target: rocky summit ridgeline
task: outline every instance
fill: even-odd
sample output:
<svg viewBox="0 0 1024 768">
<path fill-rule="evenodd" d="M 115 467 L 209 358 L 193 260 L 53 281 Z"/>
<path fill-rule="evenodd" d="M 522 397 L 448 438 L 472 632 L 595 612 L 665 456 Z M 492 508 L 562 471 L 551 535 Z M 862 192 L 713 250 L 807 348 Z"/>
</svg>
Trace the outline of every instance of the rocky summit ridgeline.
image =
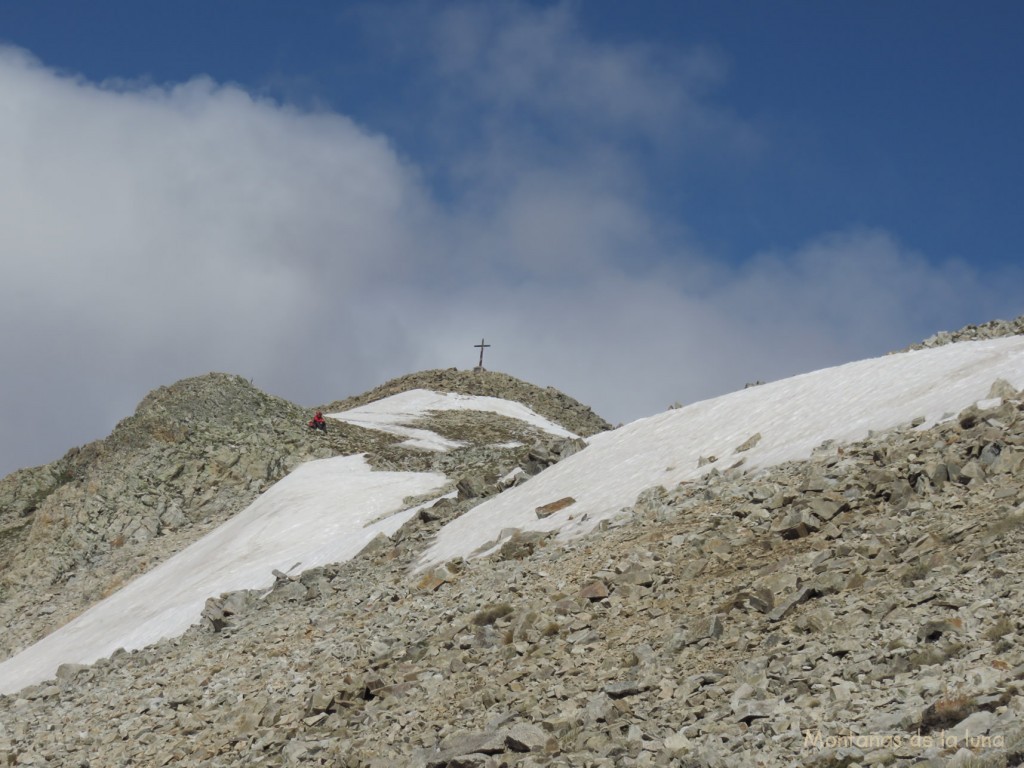
<svg viewBox="0 0 1024 768">
<path fill-rule="evenodd" d="M 594 412 L 591 408 L 550 386 L 542 388 L 500 372 L 481 370 L 462 371 L 451 368 L 422 371 L 394 379 L 364 394 L 337 401 L 325 406 L 324 410 L 334 412 L 347 410 L 402 392 L 414 389 L 503 398 L 526 405 L 537 413 L 559 424 L 584 438 L 613 427 Z"/>
<path fill-rule="evenodd" d="M 824 443 L 807 459 L 753 471 L 714 463 L 700 480 L 644 491 L 620 518 L 568 543 L 543 532 L 511 532 L 495 554 L 417 571 L 421 555 L 442 525 L 502 490 L 516 465 L 536 473 L 582 447 L 485 414 L 431 415 L 430 426 L 465 442 L 450 453 L 411 450 L 390 436 L 341 424 L 325 440 L 304 430 L 304 412 L 228 376 L 210 388 L 208 409 L 171 406 L 175 387 L 206 388 L 211 380 L 204 376 L 155 393 L 109 439 L 50 466 L 7 478 L 0 489 L 9 557 L 47 537 L 39 514 L 92 499 L 79 485 L 103 491 L 102 455 L 149 455 L 130 465 L 140 485 L 116 485 L 145 519 L 175 498 L 189 522 L 90 549 L 76 561 L 76 576 L 44 588 L 55 606 L 66 587 L 95 569 L 106 570 L 131 546 L 142 556 L 172 550 L 171 536 L 202 536 L 204 515 L 229 515 L 227 499 L 257 494 L 266 482 L 264 457 L 282 472 L 308 457 L 365 451 L 380 468 L 444 471 L 455 493 L 421 510 L 391 536 L 381 536 L 351 561 L 278 577 L 272 588 L 216 596 L 186 635 L 84 666 L 66 664 L 52 679 L 0 698 L 0 765 L 107 766 L 581 766 L 1016 766 L 1024 761 L 1024 414 L 1024 392 L 998 380 L 980 403 L 926 430 L 916 421 L 850 444 Z M 213 458 L 226 444 L 206 441 L 233 407 L 215 400 L 224 388 L 247 401 L 238 418 L 262 422 L 276 454 L 236 443 L 228 471 Z M 181 428 L 161 444 L 198 457 L 173 477 L 196 477 L 175 487 L 148 472 L 149 461 L 176 467 L 152 441 L 171 423 Z M 57 573 L 52 565 L 6 583 L 5 601 Z M 429 384 L 424 380 L 447 372 L 424 372 L 347 406 Z M 586 425 L 559 419 L 553 404 L 531 408 L 580 435 Z M 40 632 L 30 599 L 20 598 L 31 619 L 21 634 Z M 234 477 L 228 472 L 252 452 L 260 456 Z M 568 405 L 565 412 L 583 418 L 589 409 Z M 116 510 L 95 520 L 122 521 Z"/>
<path fill-rule="evenodd" d="M 1024 315 L 1012 320 L 995 320 L 976 325 L 972 324 L 955 331 L 944 331 L 937 333 L 921 342 L 907 347 L 904 351 L 909 350 L 931 348 L 957 342 L 999 338 L 1014 335 L 1024 334 Z"/>
<path fill-rule="evenodd" d="M 537 472 L 566 450 L 539 430 L 496 414 L 449 412 L 425 420 L 426 425 L 467 443 L 464 448 L 444 453 L 409 450 L 393 435 L 334 420 L 325 436 L 305 427 L 310 411 L 259 391 L 242 377 L 213 372 L 155 390 L 145 397 L 133 415 L 120 422 L 109 437 L 74 450 L 50 465 L 16 472 L 0 481 L 0 616 L 5 628 L 0 641 L 0 661 L 61 626 L 138 575 L 186 547 L 247 506 L 254 498 L 305 460 L 363 453 L 380 469 L 449 472 L 457 482 L 463 475 L 493 480 L 519 465 Z M 436 392 L 466 391 L 467 381 L 477 376 L 488 392 L 512 400 L 524 396 L 541 411 L 568 416 L 567 421 L 588 436 L 609 426 L 591 411 L 553 388 L 542 389 L 503 374 L 446 371 L 423 373 L 385 384 L 380 390 L 392 395 L 430 382 Z M 382 396 L 359 398 L 363 404 Z"/>
<path fill-rule="evenodd" d="M 310 440 L 302 429 L 304 410 L 260 392 L 239 377 L 211 374 L 155 390 L 142 401 L 134 415 L 120 422 L 108 438 L 70 451 L 53 464 L 12 474 L 0 482 L 0 616 L 5 626 L 0 649 L 6 657 L 61 625 L 173 551 L 177 551 L 241 509 L 298 462 L 322 454 L 324 447 Z"/>
</svg>

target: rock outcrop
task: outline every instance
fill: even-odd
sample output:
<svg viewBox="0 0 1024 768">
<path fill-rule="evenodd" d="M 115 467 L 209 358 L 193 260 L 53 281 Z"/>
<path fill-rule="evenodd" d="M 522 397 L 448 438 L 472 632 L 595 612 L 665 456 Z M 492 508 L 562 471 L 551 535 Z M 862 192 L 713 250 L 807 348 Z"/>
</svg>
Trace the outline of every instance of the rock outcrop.
<svg viewBox="0 0 1024 768">
<path fill-rule="evenodd" d="M 901 351 L 930 348 L 958 342 L 998 338 L 1024 334 L 1024 315 L 1010 321 L 1002 320 L 995 320 L 977 325 L 968 325 L 956 331 L 942 331 L 917 344 L 912 345 Z"/>
</svg>

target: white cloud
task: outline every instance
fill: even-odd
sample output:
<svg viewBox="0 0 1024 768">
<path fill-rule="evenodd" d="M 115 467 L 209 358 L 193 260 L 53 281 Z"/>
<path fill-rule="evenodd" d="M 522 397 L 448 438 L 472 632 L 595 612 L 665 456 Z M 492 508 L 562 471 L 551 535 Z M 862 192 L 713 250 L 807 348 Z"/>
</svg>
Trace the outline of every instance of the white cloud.
<svg viewBox="0 0 1024 768">
<path fill-rule="evenodd" d="M 88 379 L 104 378 L 121 408 L 131 408 L 147 388 L 174 376 L 228 368 L 281 387 L 277 366 L 298 345 L 306 357 L 326 335 L 335 310 L 402 265 L 413 246 L 412 230 L 425 202 L 413 176 L 385 141 L 338 115 L 301 113 L 202 78 L 171 87 L 98 85 L 53 73 L 22 52 L 4 48 L 0 57 L 0 158 L 0 244 L 4 257 L 0 312 L 5 352 L 17 362 L 1 394 L 3 411 L 39 413 L 67 402 L 59 418 L 73 439 L 96 429 L 92 415 L 75 413 L 74 394 Z M 41 403 L 38 379 L 64 380 L 63 395 L 51 391 Z M 13 461 L 19 446 L 9 446 L 2 463 Z M 92 430 L 74 430 L 72 422 L 90 422 Z"/>
<path fill-rule="evenodd" d="M 562 121 L 587 121 L 589 131 L 609 130 L 662 139 L 682 126 L 694 131 L 728 130 L 744 136 L 745 128 L 702 103 L 699 95 L 725 78 L 726 65 L 720 56 L 700 47 L 681 54 L 642 44 L 602 44 L 587 38 L 578 25 L 573 5 L 559 2 L 542 9 L 511 3 L 485 5 L 451 5 L 425 19 L 417 18 L 416 23 L 426 29 L 426 41 L 436 61 L 440 75 L 498 109 L 500 114 L 541 113 Z"/>
<path fill-rule="evenodd" d="M 657 412 L 676 401 L 687 403 L 737 389 L 757 380 L 768 381 L 856 359 L 880 355 L 930 335 L 953 319 L 954 325 L 1013 315 L 1015 278 L 1005 274 L 1001 288 L 987 283 L 965 263 L 932 264 L 884 232 L 852 230 L 816 238 L 797 249 L 764 254 L 736 267 L 714 266 L 695 252 L 676 254 L 677 262 L 639 275 L 605 264 L 567 283 L 539 280 L 491 286 L 479 295 L 450 296 L 447 305 L 455 310 L 446 318 L 434 318 L 420 365 L 467 365 L 472 353 L 466 338 L 485 334 L 493 346 L 487 353 L 491 368 L 510 371 L 540 385 L 554 385 L 589 404 L 612 421 L 630 420 Z M 696 285 L 686 278 L 691 271 L 703 275 Z"/>
<path fill-rule="evenodd" d="M 1010 305 L 1010 291 L 991 290 L 967 265 L 933 265 L 882 232 L 850 231 L 732 265 L 718 263 L 689 239 L 687 222 L 661 219 L 649 202 L 647 148 L 634 155 L 636 137 L 675 152 L 672 141 L 732 152 L 749 130 L 704 99 L 702 91 L 722 75 L 719 63 L 703 54 L 672 58 L 650 47 L 598 45 L 582 35 L 566 5 L 543 11 L 511 4 L 494 11 L 464 4 L 429 26 L 439 89 L 467 95 L 457 112 L 475 125 L 451 128 L 468 143 L 453 141 L 444 160 L 455 168 L 447 195 L 434 193 L 421 168 L 400 157 L 389 140 L 338 114 L 299 111 L 200 76 L 184 84 L 93 83 L 49 70 L 20 51 L 0 47 L 0 211 L 0 356 L 0 472 L 55 458 L 70 446 L 105 435 L 153 387 L 214 369 L 241 374 L 265 390 L 307 405 L 345 397 L 417 368 L 474 365 L 479 336 L 488 337 L 487 365 L 539 384 L 558 386 L 616 422 L 766 379 L 885 350 L 932 331 L 941 317 L 981 319 Z M 722 126 L 726 139 L 703 135 L 701 126 Z"/>
</svg>

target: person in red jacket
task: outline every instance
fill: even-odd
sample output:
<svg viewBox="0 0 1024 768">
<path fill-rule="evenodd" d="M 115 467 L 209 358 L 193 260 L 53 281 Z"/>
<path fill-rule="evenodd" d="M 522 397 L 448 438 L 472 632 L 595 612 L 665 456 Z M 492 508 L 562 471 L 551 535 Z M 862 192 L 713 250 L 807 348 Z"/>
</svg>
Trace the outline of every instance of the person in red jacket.
<svg viewBox="0 0 1024 768">
<path fill-rule="evenodd" d="M 311 429 L 320 430 L 326 433 L 326 422 L 321 411 L 317 410 L 313 419 L 307 424 Z"/>
</svg>

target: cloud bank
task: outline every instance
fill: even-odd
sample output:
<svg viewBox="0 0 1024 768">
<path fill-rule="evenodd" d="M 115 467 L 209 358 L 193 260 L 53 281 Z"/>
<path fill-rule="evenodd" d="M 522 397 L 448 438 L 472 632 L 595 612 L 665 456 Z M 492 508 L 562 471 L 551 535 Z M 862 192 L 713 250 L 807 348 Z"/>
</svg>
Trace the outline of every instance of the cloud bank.
<svg viewBox="0 0 1024 768">
<path fill-rule="evenodd" d="M 420 116 L 427 155 L 410 155 L 392 139 L 339 114 L 298 109 L 202 76 L 179 84 L 97 83 L 53 70 L 18 48 L 0 47 L 0 251 L 3 255 L 0 285 L 0 474 L 58 458 L 68 447 L 104 436 L 153 387 L 212 370 L 241 374 L 263 389 L 308 406 L 347 396 L 414 369 L 474 365 L 474 342 L 488 337 L 487 366 L 573 394 L 615 423 L 771 378 L 879 353 L 967 320 L 985 320 L 1015 306 L 1004 276 L 980 275 L 966 263 L 934 264 L 885 231 L 859 227 L 833 233 L 808 232 L 807 242 L 727 263 L 699 246 L 699 222 L 678 221 L 654 212 L 651 159 L 699 151 L 733 156 L 768 151 L 752 128 L 714 103 L 714 90 L 728 70 L 721 58 L 701 50 L 682 55 L 639 46 L 611 46 L 586 39 L 567 5 L 540 10 L 504 4 L 496 10 L 460 5 L 423 21 L 422 45 L 410 52 L 438 103 Z"/>
</svg>

